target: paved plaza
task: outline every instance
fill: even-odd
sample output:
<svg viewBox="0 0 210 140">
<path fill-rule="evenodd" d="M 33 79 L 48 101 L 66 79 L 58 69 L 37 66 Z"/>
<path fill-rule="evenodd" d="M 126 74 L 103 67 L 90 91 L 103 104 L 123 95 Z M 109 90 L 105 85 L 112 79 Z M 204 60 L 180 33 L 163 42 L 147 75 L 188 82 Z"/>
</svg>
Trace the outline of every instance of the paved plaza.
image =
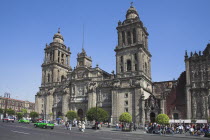
<svg viewBox="0 0 210 140">
<path fill-rule="evenodd" d="M 151 139 L 160 140 L 158 139 L 165 140 L 173 140 L 177 139 L 181 140 L 190 139 L 209 139 L 207 138 L 192 136 L 187 135 L 189 134 L 177 134 L 173 136 L 171 135 L 167 135 L 163 136 L 154 134 L 148 134 L 141 130 L 138 130 L 134 132 L 128 132 L 116 131 L 115 129 L 111 128 L 103 128 L 100 130 L 86 129 L 85 132 L 80 132 L 77 128 L 73 128 L 71 131 L 67 130 L 64 129 L 64 126 L 60 125 L 61 126 L 55 126 L 54 130 L 49 129 L 35 128 L 34 129 L 33 124 L 21 124 L 16 122 L 14 123 L 6 123 L 0 122 L 0 139 L 3 140 L 29 140 L 27 139 L 34 140 L 67 140 L 65 139 L 72 140 L 87 140 L 91 139 L 98 140 L 153 140 Z"/>
</svg>

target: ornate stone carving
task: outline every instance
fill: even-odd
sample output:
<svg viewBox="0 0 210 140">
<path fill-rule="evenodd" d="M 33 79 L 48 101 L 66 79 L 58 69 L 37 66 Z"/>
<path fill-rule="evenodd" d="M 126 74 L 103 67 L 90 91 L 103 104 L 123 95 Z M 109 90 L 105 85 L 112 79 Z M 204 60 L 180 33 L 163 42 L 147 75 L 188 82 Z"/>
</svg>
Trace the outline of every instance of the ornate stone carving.
<svg viewBox="0 0 210 140">
<path fill-rule="evenodd" d="M 88 92 L 95 92 L 96 94 L 96 90 L 97 84 L 94 82 L 90 82 L 88 85 Z"/>
<path fill-rule="evenodd" d="M 121 83 L 119 79 L 118 78 L 115 82 L 114 80 L 113 87 L 118 88 L 121 86 Z"/>
</svg>

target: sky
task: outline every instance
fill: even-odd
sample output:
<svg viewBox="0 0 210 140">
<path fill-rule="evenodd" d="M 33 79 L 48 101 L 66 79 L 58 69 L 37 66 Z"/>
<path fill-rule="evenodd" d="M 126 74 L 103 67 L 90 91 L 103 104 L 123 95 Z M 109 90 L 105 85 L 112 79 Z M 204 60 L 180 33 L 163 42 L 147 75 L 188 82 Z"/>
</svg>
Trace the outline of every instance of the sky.
<svg viewBox="0 0 210 140">
<path fill-rule="evenodd" d="M 41 64 L 43 64 L 45 43 L 52 43 L 54 33 L 55 35 L 60 27 L 63 36 L 65 45 L 70 47 L 72 53 L 70 63 L 72 68 L 76 66 L 76 59 L 77 53 L 81 52 L 83 36 L 83 24 L 84 26 L 84 47 L 88 56 L 92 57 L 94 68 L 98 63 L 99 67 L 110 73 L 111 71 L 116 69 L 114 48 L 117 46 L 117 33 L 116 28 L 119 20 L 123 21 L 127 10 L 130 6 L 130 2 L 134 2 L 133 6 L 137 9 L 141 20 L 149 33 L 149 50 L 152 55 L 152 81 L 156 82 L 177 79 L 181 73 L 185 70 L 184 55 L 186 49 L 188 52 L 203 51 L 210 39 L 209 32 L 210 34 L 210 0 L 58 0 L 0 0 L 0 66 L 0 95 L 4 95 L 5 92 L 9 92 L 12 98 L 23 100 L 35 101 L 35 94 L 38 92 L 41 85 Z"/>
</svg>

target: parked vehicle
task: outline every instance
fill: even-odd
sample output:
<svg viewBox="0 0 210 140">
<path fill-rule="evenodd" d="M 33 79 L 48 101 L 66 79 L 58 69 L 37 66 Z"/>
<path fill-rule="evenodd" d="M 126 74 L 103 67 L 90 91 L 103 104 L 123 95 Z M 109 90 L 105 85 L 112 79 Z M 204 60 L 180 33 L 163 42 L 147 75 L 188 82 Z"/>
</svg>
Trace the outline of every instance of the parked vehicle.
<svg viewBox="0 0 210 140">
<path fill-rule="evenodd" d="M 26 119 L 21 119 L 17 122 L 22 123 L 28 123 L 29 125 L 30 121 Z"/>
<path fill-rule="evenodd" d="M 44 120 L 43 121 L 35 123 L 34 125 L 35 129 L 36 127 L 45 128 L 43 129 L 49 128 L 54 129 L 54 123 L 49 121 L 49 122 Z"/>
<path fill-rule="evenodd" d="M 2 119 L 3 122 L 13 122 L 13 124 L 15 120 L 14 117 L 10 116 L 7 117 Z"/>
</svg>

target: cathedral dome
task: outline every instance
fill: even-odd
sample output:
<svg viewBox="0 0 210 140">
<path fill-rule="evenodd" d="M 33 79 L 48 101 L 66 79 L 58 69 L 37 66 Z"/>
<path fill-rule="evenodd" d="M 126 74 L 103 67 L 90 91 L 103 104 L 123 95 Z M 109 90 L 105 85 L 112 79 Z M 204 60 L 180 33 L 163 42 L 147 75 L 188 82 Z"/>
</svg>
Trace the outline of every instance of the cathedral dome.
<svg viewBox="0 0 210 140">
<path fill-rule="evenodd" d="M 53 41 L 53 42 L 57 42 L 63 44 L 64 42 L 63 36 L 60 34 L 60 27 L 58 30 L 58 33 L 54 34 Z"/>
<path fill-rule="evenodd" d="M 126 15 L 126 19 L 134 19 L 138 17 L 139 17 L 137 10 L 131 5 L 129 9 L 127 11 Z"/>
</svg>

